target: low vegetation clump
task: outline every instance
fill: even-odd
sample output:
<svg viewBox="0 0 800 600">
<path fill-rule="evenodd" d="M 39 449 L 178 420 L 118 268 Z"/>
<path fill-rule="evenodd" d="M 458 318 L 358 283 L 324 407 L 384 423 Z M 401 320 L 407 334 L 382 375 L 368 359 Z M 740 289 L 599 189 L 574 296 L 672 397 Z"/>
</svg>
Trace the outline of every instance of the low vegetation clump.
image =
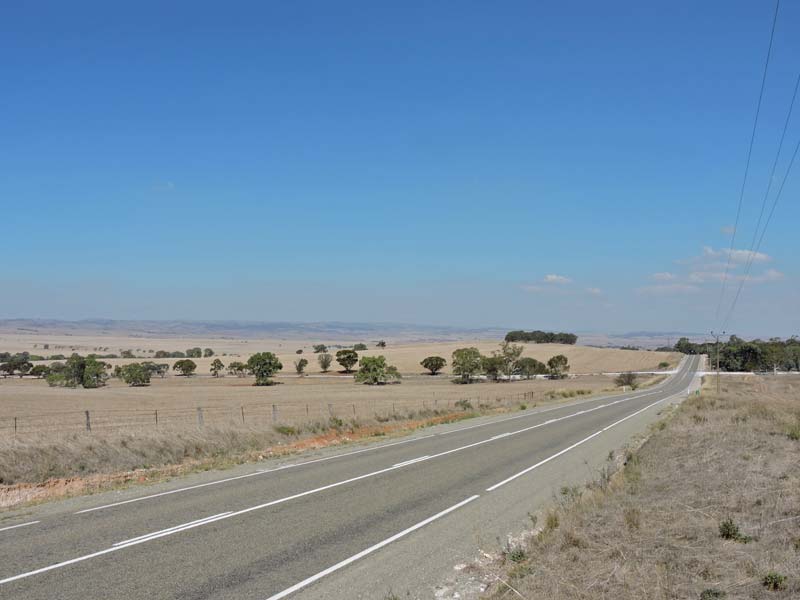
<svg viewBox="0 0 800 600">
<path fill-rule="evenodd" d="M 639 387 L 638 378 L 637 374 L 632 372 L 625 372 L 618 375 L 615 379 L 615 384 L 620 387 L 628 387 L 634 390 Z"/>
<path fill-rule="evenodd" d="M 523 342 L 546 343 L 567 344 L 574 345 L 578 339 L 577 335 L 570 333 L 560 333 L 540 331 L 539 330 L 529 331 L 516 330 L 507 333 L 505 337 L 505 342 Z"/>
<path fill-rule="evenodd" d="M 484 580 L 493 582 L 486 594 L 490 599 L 551 598 L 555 600 L 699 598 L 703 599 L 800 598 L 800 540 L 797 508 L 800 504 L 800 464 L 795 443 L 783 433 L 796 419 L 800 382 L 788 378 L 752 378 L 729 380 L 719 398 L 708 385 L 701 396 L 688 399 L 668 419 L 663 420 L 640 449 L 624 453 L 625 465 L 615 475 L 616 453 L 610 454 L 608 466 L 597 480 L 579 493 L 560 493 L 554 506 L 547 511 L 543 526 L 535 530 L 517 563 L 509 564 L 507 553 L 500 551 L 506 560 L 484 568 Z"/>
</svg>

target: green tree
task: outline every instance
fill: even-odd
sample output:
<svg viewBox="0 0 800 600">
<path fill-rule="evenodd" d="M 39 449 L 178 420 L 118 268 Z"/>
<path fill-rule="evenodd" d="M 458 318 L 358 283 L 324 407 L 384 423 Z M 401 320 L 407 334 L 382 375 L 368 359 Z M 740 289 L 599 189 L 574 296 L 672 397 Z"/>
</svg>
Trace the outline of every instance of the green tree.
<svg viewBox="0 0 800 600">
<path fill-rule="evenodd" d="M 211 348 L 205 348 L 203 352 L 203 357 L 213 357 L 215 353 L 213 349 Z"/>
<path fill-rule="evenodd" d="M 133 351 L 129 349 L 125 350 L 122 350 L 120 354 L 121 358 L 130 359 L 135 358 Z"/>
<path fill-rule="evenodd" d="M 481 368 L 489 380 L 493 381 L 497 381 L 503 373 L 504 362 L 501 356 L 494 355 L 492 356 L 481 356 Z"/>
<path fill-rule="evenodd" d="M 276 356 L 270 352 L 261 352 L 253 355 L 248 359 L 247 366 L 248 370 L 255 375 L 256 380 L 254 385 L 259 386 L 268 386 L 274 383 L 271 378 L 275 373 L 283 368 L 282 364 Z"/>
<path fill-rule="evenodd" d="M 313 352 L 318 354 L 321 353 L 327 353 L 328 349 L 326 345 L 322 344 L 316 344 L 314 345 L 313 346 Z"/>
<path fill-rule="evenodd" d="M 383 340 L 381 340 L 376 343 L 376 347 L 381 348 L 385 348 L 386 346 L 386 342 Z"/>
<path fill-rule="evenodd" d="M 194 348 L 187 349 L 185 354 L 187 358 L 201 358 L 203 353 L 202 354 L 202 349 L 198 347 L 194 347 Z"/>
<path fill-rule="evenodd" d="M 210 366 L 210 371 L 214 377 L 220 377 L 220 373 L 224 372 L 225 366 L 224 364 L 219 358 L 215 358 L 212 362 Z"/>
<path fill-rule="evenodd" d="M 366 351 L 368 348 L 366 344 L 362 343 L 358 343 L 353 346 L 353 350 L 358 351 Z"/>
<path fill-rule="evenodd" d="M 432 376 L 437 375 L 446 365 L 446 361 L 443 357 L 437 356 L 429 356 L 422 360 L 420 364 L 424 368 L 428 370 Z"/>
<path fill-rule="evenodd" d="M 401 376 L 394 366 L 387 365 L 384 356 L 366 356 L 361 358 L 359 365 L 359 369 L 355 376 L 355 382 L 371 385 L 380 385 L 392 382 L 396 382 L 400 380 Z"/>
<path fill-rule="evenodd" d="M 119 376 L 127 384 L 132 387 L 146 386 L 150 383 L 151 373 L 147 367 L 139 363 L 131 363 L 120 368 Z"/>
<path fill-rule="evenodd" d="M 318 362 L 322 372 L 324 373 L 328 372 L 332 362 L 333 358 L 331 354 L 325 352 L 318 355 Z"/>
<path fill-rule="evenodd" d="M 563 355 L 556 355 L 549 359 L 547 364 L 550 370 L 550 374 L 552 378 L 557 379 L 565 378 L 569 370 L 568 358 Z"/>
<path fill-rule="evenodd" d="M 518 344 L 514 344 L 507 341 L 500 342 L 500 351 L 493 351 L 493 357 L 496 358 L 500 374 L 510 381 L 515 372 L 517 363 L 524 351 L 524 347 Z"/>
<path fill-rule="evenodd" d="M 629 387 L 633 390 L 637 389 L 639 386 L 637 379 L 637 374 L 632 372 L 623 372 L 618 375 L 615 379 L 616 385 L 622 387 Z"/>
<path fill-rule="evenodd" d="M 34 365 L 29 374 L 35 377 L 40 379 L 46 377 L 50 372 L 50 368 L 45 365 Z"/>
<path fill-rule="evenodd" d="M 176 361 L 172 367 L 174 371 L 179 372 L 183 376 L 188 377 L 193 375 L 197 367 L 196 363 L 192 360 L 188 359 L 183 359 Z"/>
<path fill-rule="evenodd" d="M 357 352 L 351 349 L 344 349 L 338 351 L 336 354 L 336 360 L 344 368 L 346 373 L 352 372 L 352 367 L 357 364 L 359 358 Z"/>
<path fill-rule="evenodd" d="M 303 349 L 301 348 L 296 350 L 296 354 L 301 354 L 303 353 Z"/>
<path fill-rule="evenodd" d="M 473 377 L 481 372 L 483 362 L 482 357 L 477 348 L 472 347 L 456 349 L 452 354 L 452 369 L 454 374 L 460 376 L 460 383 L 470 383 Z"/>
<path fill-rule="evenodd" d="M 228 373 L 235 376 L 240 377 L 244 377 L 247 373 L 247 366 L 243 363 L 239 361 L 231 361 L 228 366 Z"/>
<path fill-rule="evenodd" d="M 543 363 L 531 357 L 522 357 L 517 360 L 515 368 L 515 373 L 526 379 L 530 379 L 541 374 L 543 375 L 548 373 L 548 367 Z"/>
<path fill-rule="evenodd" d="M 304 375 L 305 368 L 308 364 L 308 360 L 304 358 L 300 358 L 300 359 L 295 361 L 294 364 L 297 374 L 301 376 Z"/>
</svg>

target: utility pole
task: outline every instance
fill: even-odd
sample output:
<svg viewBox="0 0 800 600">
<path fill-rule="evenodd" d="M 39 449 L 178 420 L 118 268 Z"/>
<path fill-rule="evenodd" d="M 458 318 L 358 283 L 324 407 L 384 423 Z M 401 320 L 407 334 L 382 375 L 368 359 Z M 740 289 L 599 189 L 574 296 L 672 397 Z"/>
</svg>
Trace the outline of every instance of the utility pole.
<svg viewBox="0 0 800 600">
<path fill-rule="evenodd" d="M 711 336 L 716 338 L 716 379 L 717 398 L 720 394 L 720 356 L 719 339 L 721 335 L 724 336 L 726 332 L 724 330 L 720 333 L 714 333 L 714 331 L 711 331 Z"/>
</svg>

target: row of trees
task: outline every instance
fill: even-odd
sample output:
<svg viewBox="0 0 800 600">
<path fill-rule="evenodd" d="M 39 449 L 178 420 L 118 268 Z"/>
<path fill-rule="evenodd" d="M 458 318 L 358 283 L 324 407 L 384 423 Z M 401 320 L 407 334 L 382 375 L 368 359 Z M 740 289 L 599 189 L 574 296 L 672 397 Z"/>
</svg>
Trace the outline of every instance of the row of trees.
<svg viewBox="0 0 800 600">
<path fill-rule="evenodd" d="M 368 346 L 364 343 L 357 343 L 350 347 L 334 346 L 334 348 L 349 349 L 357 351 L 368 351 Z M 313 352 L 317 354 L 324 353 L 328 353 L 329 349 L 326 345 L 321 343 L 312 345 Z M 385 348 L 387 344 L 384 340 L 380 340 L 375 343 L 377 348 Z M 297 351 L 298 355 L 302 353 L 302 348 Z"/>
<path fill-rule="evenodd" d="M 794 336 L 785 340 L 778 338 L 771 338 L 765 341 L 758 339 L 747 341 L 732 334 L 727 341 L 721 341 L 718 348 L 714 342 L 702 343 L 691 343 L 687 337 L 680 338 L 673 348 L 665 349 L 691 355 L 700 354 L 708 354 L 710 366 L 716 367 L 717 354 L 719 357 L 720 369 L 724 371 L 800 371 L 800 339 Z"/>
<path fill-rule="evenodd" d="M 476 347 L 460 348 L 452 353 L 452 371 L 458 378 L 456 383 L 471 383 L 475 377 L 484 375 L 492 381 L 511 380 L 515 375 L 528 379 L 541 375 L 559 379 L 566 377 L 570 367 L 566 356 L 558 355 L 551 357 L 546 364 L 531 357 L 523 357 L 524 346 L 503 341 L 498 350 L 494 351 L 488 356 L 482 355 Z M 429 356 L 419 363 L 433 375 L 438 374 L 446 365 L 446 360 L 439 356 Z"/>
<path fill-rule="evenodd" d="M 548 332 L 537 330 L 531 331 L 515 330 L 507 333 L 505 337 L 505 342 L 523 342 L 546 343 L 557 343 L 574 345 L 578 338 L 576 334 L 562 332 L 558 333 L 554 332 Z"/>
</svg>

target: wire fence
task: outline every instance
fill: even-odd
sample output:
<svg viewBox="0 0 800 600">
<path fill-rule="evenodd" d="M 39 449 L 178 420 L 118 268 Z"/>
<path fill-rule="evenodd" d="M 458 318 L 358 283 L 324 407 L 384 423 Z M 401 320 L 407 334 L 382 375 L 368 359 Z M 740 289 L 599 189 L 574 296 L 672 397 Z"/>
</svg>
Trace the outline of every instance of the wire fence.
<svg viewBox="0 0 800 600">
<path fill-rule="evenodd" d="M 484 395 L 449 398 L 417 399 L 387 399 L 379 398 L 346 402 L 341 401 L 329 402 L 324 401 L 272 403 L 266 402 L 172 408 L 136 409 L 107 409 L 75 410 L 0 417 L 0 438 L 21 438 L 45 434 L 56 435 L 83 433 L 185 431 L 190 430 L 242 428 L 265 428 L 280 425 L 298 426 L 318 422 L 328 422 L 332 419 L 351 420 L 374 420 L 383 421 L 433 412 L 448 412 L 461 410 L 506 407 L 534 401 L 534 391 L 490 396 Z"/>
</svg>

